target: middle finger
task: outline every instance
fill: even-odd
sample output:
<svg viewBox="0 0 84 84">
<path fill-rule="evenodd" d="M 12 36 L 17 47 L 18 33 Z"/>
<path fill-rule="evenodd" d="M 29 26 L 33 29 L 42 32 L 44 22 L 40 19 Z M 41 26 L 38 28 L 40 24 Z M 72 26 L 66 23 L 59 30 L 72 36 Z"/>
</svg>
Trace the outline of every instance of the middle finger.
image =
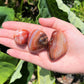
<svg viewBox="0 0 84 84">
<path fill-rule="evenodd" d="M 28 53 L 29 49 L 28 51 L 28 46 L 26 45 L 21 45 L 21 46 L 16 44 L 14 40 L 12 39 L 1 37 L 0 38 L 0 44 L 4 45 L 11 48 L 16 49 L 23 51 L 27 51 Z"/>
</svg>

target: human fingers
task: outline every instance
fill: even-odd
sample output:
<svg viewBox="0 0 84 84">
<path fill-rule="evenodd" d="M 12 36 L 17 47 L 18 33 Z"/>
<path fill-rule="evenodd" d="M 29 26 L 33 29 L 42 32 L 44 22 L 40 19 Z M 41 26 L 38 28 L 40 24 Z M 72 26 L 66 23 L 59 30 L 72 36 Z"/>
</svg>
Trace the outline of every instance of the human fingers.
<svg viewBox="0 0 84 84">
<path fill-rule="evenodd" d="M 17 45 L 15 41 L 14 40 L 14 34 L 17 32 L 13 30 L 4 29 L 0 29 L 0 44 L 4 45 L 10 48 L 19 49 L 17 50 L 27 51 L 28 52 L 29 51 L 27 46 L 25 45 Z"/>
<path fill-rule="evenodd" d="M 42 30 L 43 31 L 47 34 L 48 37 L 50 37 L 52 32 L 55 30 L 53 29 L 47 28 L 36 24 L 28 23 L 21 22 L 11 21 L 6 21 L 8 22 L 4 22 L 2 25 L 3 28 L 6 29 L 11 30 L 15 30 L 24 29 L 29 31 L 30 34 L 33 30 L 38 29 Z"/>
<path fill-rule="evenodd" d="M 21 45 L 21 46 L 16 44 L 14 40 L 13 39 L 0 37 L 0 44 L 2 44 L 3 45 L 11 48 L 16 49 L 23 51 L 27 51 L 28 52 L 29 51 L 27 46 L 25 45 Z"/>
<path fill-rule="evenodd" d="M 14 35 L 16 32 L 17 31 L 6 29 L 0 29 L 0 44 L 4 45 L 8 47 L 21 50 L 25 51 L 29 51 L 28 48 L 29 47 L 25 45 L 21 46 L 16 44 L 14 40 Z M 50 37 L 50 33 L 51 31 L 48 32 L 48 37 Z M 46 30 L 45 30 L 46 32 L 48 31 Z"/>
<path fill-rule="evenodd" d="M 6 29 L 0 29 L 0 37 L 3 37 L 13 39 L 14 37 L 15 31 Z"/>
<path fill-rule="evenodd" d="M 21 46 L 16 44 L 16 42 L 14 40 L 14 35 L 16 32 L 17 31 L 6 29 L 0 29 L 0 44 L 4 45 L 8 47 L 21 50 L 25 51 L 29 51 L 28 46 L 27 45 L 23 45 Z M 48 32 L 48 37 L 51 37 L 49 35 L 51 34 Z"/>
<path fill-rule="evenodd" d="M 35 29 L 39 28 L 37 29 L 42 28 L 40 25 L 28 23 L 23 22 L 11 21 L 6 21 L 8 22 L 4 22 L 2 25 L 3 28 L 8 29 L 14 30 L 21 29 L 25 29 L 29 30 L 32 29 L 30 30 Z"/>
<path fill-rule="evenodd" d="M 37 65 L 41 66 L 41 62 L 39 56 L 37 56 L 37 55 L 26 52 L 21 51 L 16 49 L 8 49 L 7 52 L 10 56 L 20 59 L 24 60 L 28 62 L 30 62 Z"/>
<path fill-rule="evenodd" d="M 70 35 L 74 35 L 74 33 L 79 35 L 83 36 L 83 35 L 76 27 L 69 23 L 54 17 L 50 18 L 41 18 L 40 17 L 39 22 L 42 26 L 46 26 L 46 28 L 49 27 L 56 30 L 57 31 L 63 31 L 64 32 L 66 36 L 70 34 L 68 33 L 73 33 Z"/>
<path fill-rule="evenodd" d="M 40 29 L 46 32 L 46 28 L 40 25 L 29 23 L 22 22 L 10 21 L 6 21 L 8 22 L 4 22 L 2 25 L 3 28 L 13 30 L 24 29 L 29 31 L 30 32 L 35 29 Z M 47 32 L 50 31 L 54 30 L 53 29 L 49 29 L 48 31 L 47 29 Z"/>
<path fill-rule="evenodd" d="M 23 52 L 16 49 L 8 49 L 7 53 L 11 56 L 16 58 L 24 60 L 28 62 L 30 62 L 44 68 L 48 70 L 55 71 L 55 72 L 68 73 L 80 73 L 81 69 L 80 63 L 78 62 L 76 61 L 78 60 L 74 60 L 71 56 L 69 59 L 66 55 L 65 58 L 63 58 L 59 60 L 55 61 L 57 62 L 52 62 L 48 60 L 50 59 L 47 59 L 46 55 L 43 53 L 38 56 L 39 55 L 32 54 L 27 52 Z M 40 56 L 41 55 L 43 56 Z"/>
<path fill-rule="evenodd" d="M 40 24 L 47 27 L 53 28 L 59 31 L 59 30 L 64 31 L 68 29 L 72 29 L 74 26 L 71 24 L 60 19 L 53 17 L 51 18 L 40 18 L 39 21 Z"/>
</svg>

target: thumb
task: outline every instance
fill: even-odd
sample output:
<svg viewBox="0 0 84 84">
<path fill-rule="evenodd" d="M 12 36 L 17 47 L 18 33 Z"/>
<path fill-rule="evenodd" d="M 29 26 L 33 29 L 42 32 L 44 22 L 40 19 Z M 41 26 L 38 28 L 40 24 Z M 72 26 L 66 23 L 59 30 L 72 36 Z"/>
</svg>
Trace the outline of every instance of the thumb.
<svg viewBox="0 0 84 84">
<path fill-rule="evenodd" d="M 62 31 L 66 31 L 64 30 L 70 29 L 74 27 L 73 25 L 69 23 L 54 17 L 50 17 L 52 18 L 39 18 L 39 23 L 44 26 L 56 29 L 57 31 L 61 30 Z"/>
</svg>

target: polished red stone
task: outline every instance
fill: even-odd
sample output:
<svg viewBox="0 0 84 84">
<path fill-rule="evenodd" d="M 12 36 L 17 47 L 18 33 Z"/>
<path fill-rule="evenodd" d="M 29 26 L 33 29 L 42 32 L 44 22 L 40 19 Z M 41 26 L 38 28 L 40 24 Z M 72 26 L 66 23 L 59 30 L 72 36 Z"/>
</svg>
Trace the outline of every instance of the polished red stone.
<svg viewBox="0 0 84 84">
<path fill-rule="evenodd" d="M 52 34 L 51 38 L 48 45 L 49 51 L 49 56 L 51 60 L 56 60 L 65 54 L 67 50 L 67 42 L 65 36 L 63 32 L 59 31 L 58 32 L 54 31 Z"/>
<path fill-rule="evenodd" d="M 38 29 L 37 29 L 33 31 L 32 32 L 29 36 L 28 43 L 28 47 L 30 51 L 30 52 L 35 53 L 41 50 L 46 46 L 48 42 L 48 38 L 46 34 L 42 31 Z"/>
<path fill-rule="evenodd" d="M 27 44 L 28 40 L 29 32 L 26 30 L 17 30 L 14 36 L 14 41 L 15 39 L 16 44 L 23 45 L 23 44 Z"/>
</svg>

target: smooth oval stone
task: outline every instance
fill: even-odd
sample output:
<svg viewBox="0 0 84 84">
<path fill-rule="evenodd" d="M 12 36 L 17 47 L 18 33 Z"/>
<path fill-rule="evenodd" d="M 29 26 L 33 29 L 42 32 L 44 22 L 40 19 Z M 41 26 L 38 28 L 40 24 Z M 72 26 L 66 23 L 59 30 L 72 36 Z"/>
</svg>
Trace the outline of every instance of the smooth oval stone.
<svg viewBox="0 0 84 84">
<path fill-rule="evenodd" d="M 57 31 L 59 32 L 54 31 L 52 34 L 51 38 L 48 44 L 49 54 L 50 59 L 52 60 L 56 60 L 65 54 L 67 50 L 67 43 L 64 33 L 61 31 Z"/>
<path fill-rule="evenodd" d="M 33 31 L 32 32 L 29 36 L 28 43 L 28 45 L 30 52 L 35 53 L 43 49 L 47 46 L 48 42 L 48 38 L 46 34 L 47 33 L 45 33 L 41 30 L 37 29 Z"/>
<path fill-rule="evenodd" d="M 14 41 L 15 39 L 16 44 L 22 45 L 27 44 L 29 33 L 27 30 L 17 30 L 14 36 Z"/>
</svg>

